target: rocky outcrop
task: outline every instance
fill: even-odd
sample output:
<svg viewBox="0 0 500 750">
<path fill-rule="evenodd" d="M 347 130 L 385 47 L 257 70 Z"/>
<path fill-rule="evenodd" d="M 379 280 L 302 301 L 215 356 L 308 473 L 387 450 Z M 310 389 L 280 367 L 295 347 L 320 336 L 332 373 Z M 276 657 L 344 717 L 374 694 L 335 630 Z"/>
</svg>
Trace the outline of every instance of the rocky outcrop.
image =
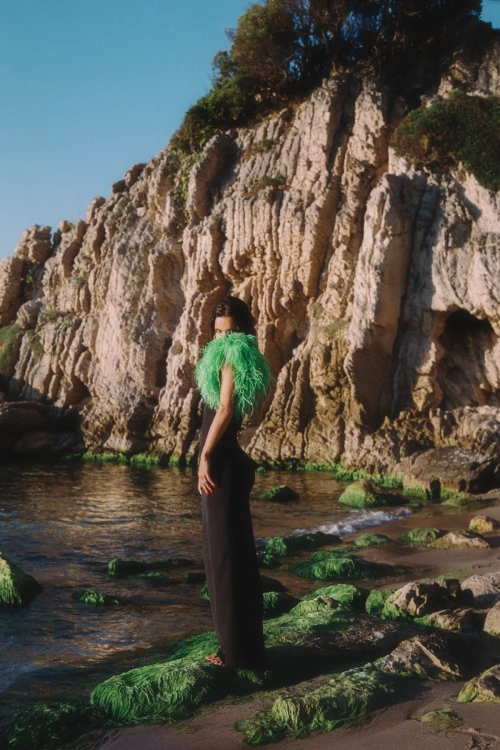
<svg viewBox="0 0 500 750">
<path fill-rule="evenodd" d="M 336 72 L 300 104 L 269 116 L 257 125 L 214 136 L 191 168 L 184 208 L 174 150 L 170 144 L 146 164 L 135 165 L 112 189 L 110 196 L 93 200 L 84 219 L 73 225 L 63 220 L 54 234 L 36 225 L 25 233 L 13 256 L 0 265 L 0 326 L 19 325 L 23 342 L 2 373 L 9 400 L 33 400 L 78 413 L 81 434 L 87 450 L 132 453 L 156 451 L 190 462 L 196 457 L 202 408 L 193 375 L 200 348 L 207 341 L 209 316 L 215 303 L 229 291 L 248 302 L 257 320 L 259 349 L 268 357 L 277 385 L 257 414 L 246 420 L 240 442 L 256 460 L 338 461 L 374 472 L 411 472 L 410 458 L 434 450 L 452 451 L 441 463 L 439 480 L 450 489 L 478 491 L 498 480 L 500 452 L 500 194 L 488 191 L 460 167 L 448 174 L 421 168 L 396 155 L 389 145 L 389 134 L 410 106 L 373 76 L 358 77 Z M 500 43 L 494 36 L 479 60 L 456 56 L 435 97 L 459 87 L 471 93 L 498 94 Z M 453 451 L 468 456 L 459 471 Z M 426 102 L 435 101 L 428 91 L 420 91 Z"/>
</svg>

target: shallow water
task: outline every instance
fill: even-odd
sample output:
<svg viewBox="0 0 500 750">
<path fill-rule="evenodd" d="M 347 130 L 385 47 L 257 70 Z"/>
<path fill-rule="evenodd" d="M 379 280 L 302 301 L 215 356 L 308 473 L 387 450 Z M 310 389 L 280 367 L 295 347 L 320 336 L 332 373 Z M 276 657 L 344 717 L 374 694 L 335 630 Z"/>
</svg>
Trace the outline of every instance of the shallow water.
<svg viewBox="0 0 500 750">
<path fill-rule="evenodd" d="M 45 590 L 26 607 L 0 613 L 0 715 L 35 700 L 64 700 L 88 693 L 93 686 L 112 674 L 161 659 L 163 643 L 197 632 L 214 629 L 208 605 L 199 601 L 200 584 L 186 584 L 181 574 L 189 569 L 202 569 L 200 500 L 194 469 L 143 468 L 120 465 L 79 462 L 62 462 L 51 464 L 17 464 L 0 467 L 0 551 L 40 582 Z M 346 483 L 335 482 L 332 472 L 271 471 L 257 474 L 251 504 L 256 540 L 300 530 L 318 528 L 343 534 L 403 517 L 412 511 L 397 506 L 381 510 L 347 510 L 336 502 Z M 194 558 L 198 565 L 167 573 L 182 580 L 178 585 L 159 587 L 137 577 L 114 579 L 107 574 L 107 563 L 115 557 L 151 560 L 163 559 L 173 554 Z M 128 598 L 127 606 L 91 607 L 71 599 L 72 590 L 88 588 Z M 288 484 L 300 493 L 300 500 L 283 503 L 258 501 L 259 493 L 279 484 Z M 296 596 L 325 584 L 298 578 L 280 570 L 261 570 L 264 574 L 279 577 Z"/>
</svg>

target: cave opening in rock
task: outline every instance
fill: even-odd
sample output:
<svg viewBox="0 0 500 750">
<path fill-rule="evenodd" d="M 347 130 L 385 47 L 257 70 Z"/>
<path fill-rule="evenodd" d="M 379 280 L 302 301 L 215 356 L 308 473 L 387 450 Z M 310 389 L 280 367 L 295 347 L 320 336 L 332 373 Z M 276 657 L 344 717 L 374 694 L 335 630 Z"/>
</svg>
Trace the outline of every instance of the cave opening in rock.
<svg viewBox="0 0 500 750">
<path fill-rule="evenodd" d="M 437 380 L 443 394 L 439 407 L 448 410 L 463 406 L 478 406 L 483 405 L 500 406 L 500 391 L 496 384 L 488 382 L 487 361 L 493 358 L 492 351 L 497 343 L 497 337 L 491 324 L 487 319 L 479 319 L 464 309 L 458 309 L 449 315 L 446 321 L 444 331 L 438 340 L 445 351 L 439 363 Z"/>
</svg>

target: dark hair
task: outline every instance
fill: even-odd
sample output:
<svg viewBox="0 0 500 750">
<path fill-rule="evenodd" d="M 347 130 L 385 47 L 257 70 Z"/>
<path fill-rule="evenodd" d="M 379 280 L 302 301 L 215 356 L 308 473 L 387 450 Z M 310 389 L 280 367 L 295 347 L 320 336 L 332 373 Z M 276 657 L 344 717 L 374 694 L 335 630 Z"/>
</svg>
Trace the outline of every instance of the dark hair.
<svg viewBox="0 0 500 750">
<path fill-rule="evenodd" d="M 247 304 L 242 300 L 233 296 L 228 295 L 218 302 L 212 313 L 210 320 L 210 330 L 213 338 L 215 331 L 215 318 L 223 316 L 233 317 L 236 325 L 239 331 L 247 334 L 256 335 L 255 320 Z"/>
</svg>

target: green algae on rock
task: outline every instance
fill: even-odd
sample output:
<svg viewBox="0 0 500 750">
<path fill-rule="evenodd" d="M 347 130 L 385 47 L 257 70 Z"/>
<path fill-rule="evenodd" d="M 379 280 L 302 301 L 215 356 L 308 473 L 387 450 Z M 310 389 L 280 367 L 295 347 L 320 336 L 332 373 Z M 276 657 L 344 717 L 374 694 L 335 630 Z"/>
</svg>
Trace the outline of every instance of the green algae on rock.
<svg viewBox="0 0 500 750">
<path fill-rule="evenodd" d="M 0 552 L 0 605 L 19 605 L 26 604 L 38 595 L 43 592 L 43 587 L 30 575 L 25 573 L 9 558 Z"/>
<path fill-rule="evenodd" d="M 14 747 L 20 750 L 58 750 L 65 744 L 77 739 L 81 739 L 82 735 L 97 729 L 102 729 L 106 724 L 106 718 L 100 709 L 91 706 L 87 700 L 71 703 L 56 703 L 36 705 L 17 712 L 0 722 L 0 747 Z"/>
<path fill-rule="evenodd" d="M 286 569 L 297 575 L 312 579 L 329 580 L 376 578 L 386 575 L 397 575 L 403 572 L 407 572 L 407 568 L 399 567 L 388 564 L 373 562 L 354 554 L 338 555 L 332 553 L 329 557 L 324 553 L 321 559 L 311 559 L 307 561 L 289 564 Z"/>
<path fill-rule="evenodd" d="M 421 721 L 438 733 L 443 731 L 446 732 L 451 731 L 462 724 L 463 721 L 456 711 L 449 707 L 442 707 L 411 718 L 420 721 Z"/>
<path fill-rule="evenodd" d="M 414 544 L 419 545 L 428 544 L 434 541 L 448 533 L 446 530 L 434 528 L 414 528 L 402 534 L 398 537 L 399 541 L 408 544 Z"/>
<path fill-rule="evenodd" d="M 452 507 L 459 507 L 468 508 L 472 503 L 482 501 L 482 497 L 468 493 L 464 492 L 454 492 L 447 495 L 444 500 L 440 503 L 441 506 Z"/>
<path fill-rule="evenodd" d="M 491 548 L 491 544 L 482 536 L 476 532 L 464 530 L 459 530 L 450 532 L 431 543 L 428 547 L 443 549 L 484 549 Z"/>
<path fill-rule="evenodd" d="M 392 593 L 386 600 L 381 613 L 381 619 L 391 619 L 420 617 L 448 609 L 454 609 L 463 605 L 470 605 L 474 602 L 471 592 L 462 590 L 458 579 L 438 579 L 425 582 L 417 582 L 413 581 L 405 584 Z"/>
<path fill-rule="evenodd" d="M 311 550 L 329 544 L 341 544 L 342 540 L 339 535 L 332 533 L 327 533 L 320 531 L 313 531 L 272 538 L 268 539 L 263 548 L 263 552 L 277 557 L 284 557 L 289 556 L 300 550 Z"/>
<path fill-rule="evenodd" d="M 354 545 L 358 547 L 363 547 L 383 545 L 387 544 L 394 540 L 389 537 L 383 534 L 369 533 L 364 533 L 354 539 Z"/>
<path fill-rule="evenodd" d="M 323 686 L 310 692 L 305 697 L 285 696 L 277 698 L 267 715 L 241 721 L 236 723 L 235 728 L 245 734 L 245 744 L 254 746 L 276 741 L 287 735 L 294 739 L 298 739 L 318 730 L 329 731 L 345 723 L 354 717 L 362 715 L 385 704 L 390 695 L 391 699 L 397 692 L 398 678 L 382 672 L 371 665 L 367 665 L 342 672 Z"/>
<path fill-rule="evenodd" d="M 298 499 L 299 495 L 295 490 L 287 485 L 279 485 L 268 490 L 262 493 L 258 496 L 260 500 L 267 501 L 275 501 L 277 502 L 294 500 Z"/>
<path fill-rule="evenodd" d="M 479 514 L 470 519 L 468 530 L 476 532 L 482 534 L 486 532 L 493 531 L 500 527 L 500 523 L 495 519 L 491 517 L 484 514 Z"/>
<path fill-rule="evenodd" d="M 500 664 L 496 664 L 478 676 L 468 681 L 462 688 L 457 698 L 458 702 L 500 702 Z"/>
<path fill-rule="evenodd" d="M 123 560 L 119 558 L 115 558 L 109 562 L 107 571 L 109 575 L 120 577 L 139 574 L 149 571 L 160 570 L 168 570 L 179 567 L 193 565 L 193 559 L 178 557 L 173 557 L 164 560 L 154 561 Z"/>
<path fill-rule="evenodd" d="M 369 614 L 378 615 L 383 611 L 386 601 L 397 589 L 391 588 L 386 588 L 384 589 L 372 589 L 367 596 L 365 603 L 365 611 Z M 386 618 L 390 620 L 394 618 Z"/>
<path fill-rule="evenodd" d="M 288 612 L 297 605 L 301 600 L 289 594 L 282 592 L 274 592 L 272 591 L 263 593 L 264 617 L 275 617 L 281 614 Z"/>
<path fill-rule="evenodd" d="M 362 479 L 348 486 L 341 495 L 338 500 L 339 503 L 351 507 L 363 508 L 378 507 L 390 504 L 400 504 L 404 503 L 406 499 L 399 493 L 384 491 L 384 489 L 370 480 Z"/>
<path fill-rule="evenodd" d="M 234 727 L 243 733 L 245 744 L 255 746 L 279 740 L 287 736 L 296 739 L 302 738 L 317 730 L 330 731 L 359 716 L 365 716 L 368 712 L 395 702 L 402 682 L 410 678 L 442 680 L 462 679 L 467 667 L 458 660 L 466 644 L 466 639 L 451 633 L 432 633 L 415 636 L 403 641 L 389 654 L 364 665 L 346 670 L 337 674 L 324 685 L 311 691 L 305 682 L 302 695 L 297 695 L 301 685 L 295 686 L 294 695 L 282 695 L 277 698 L 269 711 L 261 711 L 254 717 L 240 721 Z"/>
<path fill-rule="evenodd" d="M 71 593 L 72 598 L 85 604 L 94 605 L 119 605 L 126 604 L 126 601 L 122 598 L 106 594 L 93 590 L 89 590 L 77 590 Z"/>
<path fill-rule="evenodd" d="M 362 588 L 351 584 L 338 583 L 330 586 L 320 588 L 303 596 L 304 601 L 320 596 L 326 596 L 334 599 L 343 605 L 353 609 L 362 609 L 369 594 L 370 590 L 366 588 Z"/>
<path fill-rule="evenodd" d="M 279 567 L 281 563 L 279 557 L 267 553 L 264 549 L 256 551 L 259 567 L 266 568 L 272 568 Z"/>
</svg>

